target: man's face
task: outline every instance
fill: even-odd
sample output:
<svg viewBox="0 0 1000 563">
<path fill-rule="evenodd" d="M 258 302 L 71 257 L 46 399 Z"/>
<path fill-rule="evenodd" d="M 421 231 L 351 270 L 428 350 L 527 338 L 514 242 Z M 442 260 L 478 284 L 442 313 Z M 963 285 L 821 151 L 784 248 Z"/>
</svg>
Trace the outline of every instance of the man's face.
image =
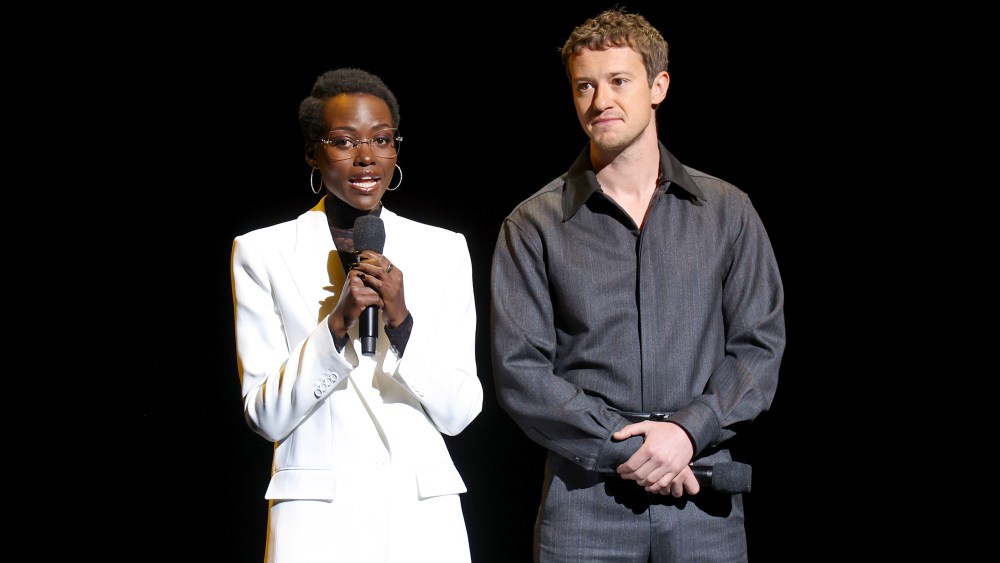
<svg viewBox="0 0 1000 563">
<path fill-rule="evenodd" d="M 631 145 L 647 128 L 654 119 L 654 106 L 665 98 L 667 80 L 665 71 L 650 88 L 641 55 L 630 47 L 612 47 L 604 50 L 584 49 L 570 56 L 568 63 L 577 115 L 583 129 L 597 147 L 606 151 L 619 151 Z"/>
</svg>

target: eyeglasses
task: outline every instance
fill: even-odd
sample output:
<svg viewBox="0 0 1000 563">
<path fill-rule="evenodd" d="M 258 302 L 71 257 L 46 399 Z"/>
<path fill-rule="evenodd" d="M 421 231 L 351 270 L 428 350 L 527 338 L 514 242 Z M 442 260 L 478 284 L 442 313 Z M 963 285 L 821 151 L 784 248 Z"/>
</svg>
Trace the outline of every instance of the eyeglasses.
<svg viewBox="0 0 1000 563">
<path fill-rule="evenodd" d="M 395 157 L 398 153 L 403 137 L 398 135 L 398 129 L 384 129 L 374 133 L 370 139 L 355 139 L 340 131 L 332 131 L 327 138 L 319 141 L 325 145 L 332 160 L 344 160 L 357 157 L 362 144 L 368 144 L 373 155 L 382 158 L 388 158 Z"/>
</svg>

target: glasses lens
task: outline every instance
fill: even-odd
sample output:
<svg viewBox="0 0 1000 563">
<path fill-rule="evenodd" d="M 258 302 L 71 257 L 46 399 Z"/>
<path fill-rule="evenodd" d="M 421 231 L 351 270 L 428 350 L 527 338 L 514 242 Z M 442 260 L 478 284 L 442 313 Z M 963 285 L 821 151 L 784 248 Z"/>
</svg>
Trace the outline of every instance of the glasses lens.
<svg viewBox="0 0 1000 563">
<path fill-rule="evenodd" d="M 397 138 L 397 131 L 391 129 L 377 132 L 373 136 L 369 143 L 376 155 L 382 157 L 392 157 L 398 155 L 398 145 L 400 141 Z"/>
</svg>

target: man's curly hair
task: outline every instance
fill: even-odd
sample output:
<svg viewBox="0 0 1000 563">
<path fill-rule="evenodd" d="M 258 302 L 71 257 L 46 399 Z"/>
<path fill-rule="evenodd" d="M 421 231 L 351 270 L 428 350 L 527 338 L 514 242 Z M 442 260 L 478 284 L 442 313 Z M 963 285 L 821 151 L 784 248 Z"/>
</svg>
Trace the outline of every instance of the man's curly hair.
<svg viewBox="0 0 1000 563">
<path fill-rule="evenodd" d="M 647 79 L 650 86 L 657 75 L 668 68 L 668 45 L 661 33 L 639 14 L 626 13 L 624 9 L 615 7 L 587 20 L 575 28 L 561 50 L 562 61 L 569 77 L 568 61 L 571 55 L 583 49 L 602 50 L 612 47 L 630 47 L 641 55 L 647 74 Z"/>
</svg>

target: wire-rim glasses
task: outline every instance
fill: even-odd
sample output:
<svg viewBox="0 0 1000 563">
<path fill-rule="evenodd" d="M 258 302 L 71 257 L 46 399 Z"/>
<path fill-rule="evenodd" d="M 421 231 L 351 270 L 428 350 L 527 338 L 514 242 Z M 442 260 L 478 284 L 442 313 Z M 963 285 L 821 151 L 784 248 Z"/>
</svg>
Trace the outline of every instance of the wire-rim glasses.
<svg viewBox="0 0 1000 563">
<path fill-rule="evenodd" d="M 358 157 L 361 144 L 368 144 L 370 151 L 374 156 L 382 158 L 391 158 L 397 156 L 403 139 L 399 134 L 398 129 L 384 129 L 375 132 L 370 139 L 356 139 L 342 131 L 331 131 L 326 138 L 321 140 L 332 160 L 344 160 Z"/>
</svg>

